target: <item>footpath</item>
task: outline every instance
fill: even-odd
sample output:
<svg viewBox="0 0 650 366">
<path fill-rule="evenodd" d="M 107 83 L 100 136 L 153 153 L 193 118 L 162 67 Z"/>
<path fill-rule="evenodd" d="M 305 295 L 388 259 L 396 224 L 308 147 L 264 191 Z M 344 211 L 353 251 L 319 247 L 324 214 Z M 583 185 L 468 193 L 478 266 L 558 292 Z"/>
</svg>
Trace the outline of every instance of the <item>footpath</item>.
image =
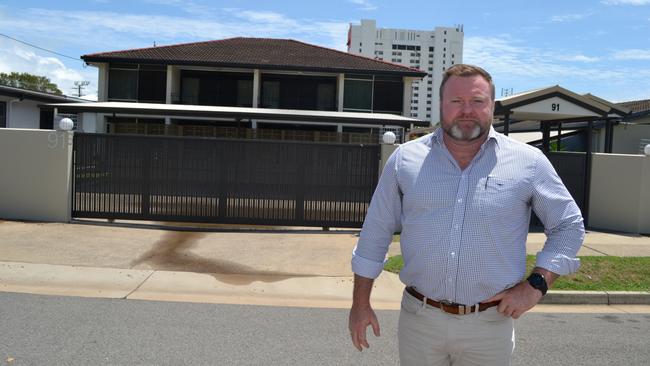
<svg viewBox="0 0 650 366">
<path fill-rule="evenodd" d="M 170 301 L 310 307 L 349 308 L 351 299 L 352 279 L 350 256 L 357 239 L 358 230 L 322 231 L 316 228 L 277 228 L 269 229 L 212 225 L 188 226 L 174 224 L 92 221 L 77 221 L 71 224 L 0 221 L 0 291 L 55 295 Z M 564 305 L 538 305 L 535 309 L 542 311 L 584 312 L 593 311 L 603 312 L 602 308 L 588 307 L 595 305 L 607 305 L 607 312 L 650 312 L 650 292 L 585 292 L 549 291 L 543 303 Z M 650 256 L 650 237 L 644 236 L 589 232 L 578 255 Z M 375 283 L 372 295 L 373 306 L 378 309 L 399 309 L 403 285 L 396 274 L 384 272 Z M 534 255 L 544 244 L 544 233 L 530 233 L 526 250 Z M 399 254 L 399 243 L 392 244 L 388 255 Z"/>
</svg>

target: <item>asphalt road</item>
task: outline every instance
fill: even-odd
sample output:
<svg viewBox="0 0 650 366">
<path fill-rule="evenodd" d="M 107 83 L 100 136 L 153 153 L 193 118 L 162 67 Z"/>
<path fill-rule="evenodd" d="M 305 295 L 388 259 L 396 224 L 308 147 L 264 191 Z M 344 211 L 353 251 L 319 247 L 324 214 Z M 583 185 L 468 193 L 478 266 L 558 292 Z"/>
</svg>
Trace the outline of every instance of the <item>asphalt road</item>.
<svg viewBox="0 0 650 366">
<path fill-rule="evenodd" d="M 398 363 L 395 337 L 398 311 L 378 311 L 383 333 L 380 338 L 371 337 L 371 349 L 360 353 L 349 344 L 347 332 L 347 311 L 334 309 L 290 308 L 253 306 L 201 304 L 81 298 L 0 293 L 0 365 L 307 365 L 394 365 Z M 531 313 L 516 323 L 517 342 L 513 365 L 539 366 L 560 365 L 650 365 L 650 314 L 557 314 Z"/>
</svg>

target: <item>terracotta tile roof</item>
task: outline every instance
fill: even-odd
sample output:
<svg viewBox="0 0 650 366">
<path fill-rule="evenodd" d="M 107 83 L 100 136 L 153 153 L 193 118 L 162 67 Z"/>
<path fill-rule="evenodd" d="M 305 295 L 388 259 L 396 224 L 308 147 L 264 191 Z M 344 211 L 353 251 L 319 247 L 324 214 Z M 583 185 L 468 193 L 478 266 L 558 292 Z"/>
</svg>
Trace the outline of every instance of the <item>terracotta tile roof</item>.
<svg viewBox="0 0 650 366">
<path fill-rule="evenodd" d="M 248 38 L 239 38 L 191 43 L 109 52 L 90 54 L 80 57 L 87 62 L 119 62 L 159 64 L 198 65 L 228 67 L 314 71 L 388 74 L 419 77 L 425 76 L 426 72 L 420 70 L 339 51 L 288 39 Z"/>
<path fill-rule="evenodd" d="M 640 100 L 624 102 L 618 103 L 618 104 L 631 109 L 631 113 L 636 113 L 640 112 L 649 111 L 650 109 L 650 99 L 645 99 L 647 100 Z"/>
</svg>

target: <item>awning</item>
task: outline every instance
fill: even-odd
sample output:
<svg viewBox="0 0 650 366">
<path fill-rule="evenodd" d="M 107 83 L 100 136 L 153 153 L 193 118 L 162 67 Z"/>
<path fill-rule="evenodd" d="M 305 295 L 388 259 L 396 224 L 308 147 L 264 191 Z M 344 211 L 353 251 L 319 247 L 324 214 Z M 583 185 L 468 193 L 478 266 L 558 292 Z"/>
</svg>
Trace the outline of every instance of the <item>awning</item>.
<svg viewBox="0 0 650 366">
<path fill-rule="evenodd" d="M 96 102 L 94 103 L 62 103 L 46 104 L 46 106 L 57 108 L 57 113 L 69 113 L 92 112 L 96 113 L 162 116 L 174 118 L 193 117 L 216 118 L 248 119 L 303 122 L 308 123 L 344 123 L 381 126 L 389 125 L 408 128 L 412 126 L 429 126 L 429 122 L 393 114 L 379 113 L 344 112 L 326 111 L 300 110 L 258 108 L 211 106 L 168 104 L 123 102 Z"/>
</svg>

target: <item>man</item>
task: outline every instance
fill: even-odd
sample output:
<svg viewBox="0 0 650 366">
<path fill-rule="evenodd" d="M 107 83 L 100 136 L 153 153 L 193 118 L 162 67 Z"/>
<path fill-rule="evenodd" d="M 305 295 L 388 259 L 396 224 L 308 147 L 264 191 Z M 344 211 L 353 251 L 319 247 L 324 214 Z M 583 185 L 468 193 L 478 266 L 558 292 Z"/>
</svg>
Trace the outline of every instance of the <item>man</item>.
<svg viewBox="0 0 650 366">
<path fill-rule="evenodd" d="M 352 259 L 352 267 L 355 277 L 353 300 L 349 321 L 352 342 L 358 350 L 369 347 L 365 331 L 369 324 L 377 337 L 380 333 L 380 327 L 369 300 L 374 278 L 381 273 L 386 253 L 394 232 L 401 231 L 401 248 L 404 265 L 399 277 L 405 285 L 398 329 L 399 352 L 402 365 L 509 365 L 514 345 L 513 321 L 536 305 L 558 276 L 575 272 L 580 265 L 576 255 L 584 236 L 583 222 L 579 209 L 546 157 L 538 149 L 515 141 L 495 131 L 492 126 L 495 93 L 491 77 L 486 71 L 476 66 L 460 64 L 446 70 L 440 88 L 441 128 L 433 133 L 399 146 L 388 160 L 375 192 Z M 536 266 L 528 278 L 525 272 L 526 243 L 531 208 L 544 224 L 547 239 L 543 249 L 537 255 Z"/>
</svg>

